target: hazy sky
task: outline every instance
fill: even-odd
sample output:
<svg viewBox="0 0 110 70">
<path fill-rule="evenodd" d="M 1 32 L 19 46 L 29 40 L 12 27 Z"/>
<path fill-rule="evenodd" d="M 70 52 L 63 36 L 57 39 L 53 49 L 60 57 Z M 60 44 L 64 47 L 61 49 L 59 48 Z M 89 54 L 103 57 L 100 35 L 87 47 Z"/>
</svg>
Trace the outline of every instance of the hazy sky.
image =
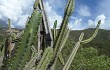
<svg viewBox="0 0 110 70">
<path fill-rule="evenodd" d="M 71 17 L 69 23 L 69 27 L 74 30 L 79 30 L 87 28 L 93 28 L 97 25 L 97 21 L 101 19 L 102 20 L 102 24 L 101 24 L 100 28 L 105 29 L 109 29 L 110 31 L 110 12 L 109 14 L 110 10 L 110 0 L 76 0 L 75 3 L 75 7 L 74 12 Z M 5 20 L 3 21 L 7 21 L 7 18 L 10 18 L 12 22 L 12 27 L 21 27 L 21 28 L 25 27 L 25 23 L 28 16 L 30 16 L 33 10 L 33 9 L 32 5 L 33 7 L 34 0 L 0 0 L 0 19 Z M 62 21 L 64 11 L 66 4 L 68 0 L 44 0 L 44 4 L 45 8 L 47 14 L 50 27 L 52 27 L 55 20 L 58 20 L 58 27 L 59 27 Z"/>
</svg>

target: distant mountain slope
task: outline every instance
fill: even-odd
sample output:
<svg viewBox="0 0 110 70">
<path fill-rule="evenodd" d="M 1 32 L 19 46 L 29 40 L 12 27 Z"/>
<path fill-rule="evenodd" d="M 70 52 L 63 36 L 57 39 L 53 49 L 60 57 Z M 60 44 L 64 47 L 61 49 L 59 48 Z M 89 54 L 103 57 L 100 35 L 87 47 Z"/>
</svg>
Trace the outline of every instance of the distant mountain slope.
<svg viewBox="0 0 110 70">
<path fill-rule="evenodd" d="M 82 46 L 83 47 L 93 47 L 98 49 L 99 51 L 98 50 L 99 55 L 103 55 L 102 54 L 106 55 L 110 57 L 110 30 L 106 30 L 100 29 L 97 36 L 95 37 L 97 38 L 95 38 L 89 43 Z M 82 31 L 83 33 L 84 31 L 85 36 L 84 34 L 84 39 L 86 39 L 92 36 L 92 35 L 95 30 L 96 29 L 87 29 L 83 30 L 79 30 L 71 31 L 70 34 L 69 39 L 70 39 L 75 42 L 77 42 L 78 39 Z M 6 34 L 3 32 L 8 29 L 4 28 L 6 29 L 1 28 L 3 29 L 0 28 L 0 42 L 3 42 L 3 39 L 6 38 Z"/>
<path fill-rule="evenodd" d="M 4 21 L 1 19 L 0 20 L 0 27 L 4 27 L 7 28 L 8 26 L 8 24 Z"/>
<path fill-rule="evenodd" d="M 110 56 L 110 30 L 106 30 L 100 29 L 96 37 L 97 38 L 95 38 L 89 43 L 82 46 L 85 47 L 91 47 L 89 46 L 99 49 L 99 55 L 102 54 L 109 56 Z M 73 41 L 77 41 L 82 31 L 83 33 L 84 31 L 85 37 L 84 35 L 84 39 L 86 39 L 92 36 L 92 35 L 95 30 L 96 29 L 85 29 L 85 30 L 71 31 L 70 36 L 69 38 L 73 40 Z"/>
<path fill-rule="evenodd" d="M 95 30 L 95 29 L 90 28 L 92 29 L 88 28 L 90 29 L 81 30 L 77 30 L 73 31 L 73 29 L 70 33 L 70 38 L 77 40 L 78 37 L 80 36 L 81 32 L 84 32 L 85 35 L 84 36 L 85 40 L 86 39 L 88 38 L 91 37 Z M 100 29 L 95 39 L 100 39 L 98 38 L 103 39 L 105 40 L 105 39 L 110 41 L 110 30 L 106 30 Z"/>
</svg>

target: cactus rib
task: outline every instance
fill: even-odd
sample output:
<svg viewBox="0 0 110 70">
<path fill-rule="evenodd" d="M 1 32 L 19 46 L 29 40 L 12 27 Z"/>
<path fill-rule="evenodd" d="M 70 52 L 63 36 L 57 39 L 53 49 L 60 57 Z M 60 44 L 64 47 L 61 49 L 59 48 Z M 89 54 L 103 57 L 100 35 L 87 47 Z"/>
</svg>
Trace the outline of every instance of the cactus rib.
<svg viewBox="0 0 110 70">
<path fill-rule="evenodd" d="M 59 33 L 57 39 L 54 44 L 55 49 L 53 50 L 55 50 L 54 54 L 56 55 L 56 52 L 58 52 L 59 47 L 62 40 L 62 36 L 64 35 L 65 29 L 67 29 L 67 25 L 68 25 L 69 18 L 73 11 L 73 1 L 75 0 L 69 0 L 69 4 L 68 2 L 66 10 L 64 14 L 64 18 L 61 25 Z"/>
<path fill-rule="evenodd" d="M 80 36 L 79 40 L 75 45 L 71 54 L 64 67 L 62 70 L 68 70 L 72 62 L 77 51 L 80 46 L 80 44 L 83 38 L 84 34 L 83 31 Z"/>
<path fill-rule="evenodd" d="M 53 48 L 51 47 L 47 47 L 49 48 L 46 48 L 42 57 L 42 58 L 38 64 L 37 68 L 35 69 L 38 70 L 46 70 L 48 65 L 49 65 L 49 64 L 53 57 Z"/>
<path fill-rule="evenodd" d="M 41 12 L 40 12 L 36 10 L 35 10 L 32 15 L 29 22 L 28 21 L 28 26 L 27 24 L 25 31 L 24 29 L 24 34 L 22 35 L 22 39 L 20 44 L 18 48 L 15 53 L 14 57 L 10 60 L 9 59 L 9 64 L 7 65 L 11 68 L 9 69 L 11 70 L 15 69 L 13 70 L 17 69 L 19 70 L 20 69 L 21 70 L 24 66 L 24 65 L 28 59 L 30 52 L 31 47 L 34 41 L 35 36 L 34 38 L 34 36 L 37 34 L 39 23 L 40 25 L 41 19 L 42 17 Z M 13 58 L 13 62 L 12 60 Z"/>
</svg>

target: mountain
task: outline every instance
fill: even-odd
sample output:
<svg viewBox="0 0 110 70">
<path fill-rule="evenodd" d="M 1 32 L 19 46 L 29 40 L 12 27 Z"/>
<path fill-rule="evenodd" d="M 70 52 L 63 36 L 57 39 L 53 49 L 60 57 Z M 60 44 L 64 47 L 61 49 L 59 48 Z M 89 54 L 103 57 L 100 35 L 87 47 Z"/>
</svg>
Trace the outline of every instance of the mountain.
<svg viewBox="0 0 110 70">
<path fill-rule="evenodd" d="M 81 30 L 74 30 L 73 32 L 73 29 L 70 33 L 70 38 L 73 39 L 77 40 L 81 33 L 82 32 L 84 32 L 84 39 L 86 39 L 90 37 L 91 37 L 95 30 L 96 29 L 90 28 L 89 29 Z M 100 29 L 95 39 L 101 39 L 109 41 L 108 40 L 110 41 L 110 30 L 108 30 Z"/>
<path fill-rule="evenodd" d="M 98 50 L 99 55 L 103 55 L 102 54 L 106 55 L 110 57 L 110 53 L 109 55 L 110 51 L 110 30 L 106 30 L 100 29 L 97 35 L 90 43 L 83 45 L 83 47 L 93 47 L 98 49 Z M 84 31 L 85 36 L 84 34 L 84 39 L 86 39 L 90 37 L 91 37 L 95 30 L 96 29 L 88 28 L 90 29 L 81 30 L 71 31 L 70 34 L 69 38 L 72 40 L 76 42 L 78 39 L 82 31 L 83 33 Z"/>
<path fill-rule="evenodd" d="M 8 24 L 4 21 L 1 19 L 0 20 L 0 27 L 1 27 L 5 28 L 3 27 L 7 28 L 8 26 Z"/>
<path fill-rule="evenodd" d="M 98 49 L 98 51 L 99 55 L 103 55 L 101 54 L 106 55 L 110 57 L 110 30 L 106 30 L 100 29 L 97 35 L 92 41 L 87 44 L 82 45 L 82 47 L 93 47 L 97 49 Z M 77 42 L 79 37 L 82 31 L 83 33 L 84 31 L 84 39 L 86 39 L 90 37 L 91 37 L 95 30 L 96 29 L 94 29 L 88 28 L 90 29 L 80 30 L 74 30 L 73 32 L 73 30 L 70 32 L 69 39 L 74 42 Z M 5 32 L 4 34 L 5 30 L 8 30 L 6 29 L 0 29 L 0 42 L 2 42 L 5 37 L 6 39 L 6 35 Z"/>
</svg>

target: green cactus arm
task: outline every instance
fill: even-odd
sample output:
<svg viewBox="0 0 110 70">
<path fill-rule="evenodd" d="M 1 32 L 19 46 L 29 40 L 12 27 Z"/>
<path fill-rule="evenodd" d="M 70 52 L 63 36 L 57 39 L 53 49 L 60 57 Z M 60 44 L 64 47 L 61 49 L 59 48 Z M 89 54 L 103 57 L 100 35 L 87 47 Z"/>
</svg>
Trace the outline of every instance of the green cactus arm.
<svg viewBox="0 0 110 70">
<path fill-rule="evenodd" d="M 43 54 L 42 58 L 37 66 L 36 70 L 37 68 L 38 70 L 41 66 L 46 57 L 48 53 L 50 48 L 46 48 Z"/>
<path fill-rule="evenodd" d="M 57 24 L 57 20 L 55 20 L 53 28 L 53 39 L 55 42 L 57 34 L 57 28 L 56 30 Z"/>
<path fill-rule="evenodd" d="M 24 32 L 24 30 L 20 31 L 22 32 L 17 33 L 16 38 L 20 38 Z"/>
<path fill-rule="evenodd" d="M 76 43 L 70 56 L 63 68 L 62 70 L 68 70 L 74 58 L 77 51 L 80 46 L 80 44 L 83 38 L 84 34 L 85 33 L 81 33 L 80 38 L 79 36 L 79 41 Z"/>
<path fill-rule="evenodd" d="M 38 52 L 36 48 L 32 45 L 31 52 L 32 50 L 32 57 L 34 57 L 36 53 L 37 53 L 41 52 L 41 50 Z"/>
<path fill-rule="evenodd" d="M 53 28 L 56 29 L 57 27 L 57 20 L 55 20 Z"/>
<path fill-rule="evenodd" d="M 62 52 L 58 51 L 57 55 L 52 66 L 51 67 L 52 70 L 54 70 L 58 60 L 58 58 L 63 65 L 65 64 L 63 63 L 65 63 L 61 53 Z"/>
<path fill-rule="evenodd" d="M 67 40 L 70 33 L 70 29 L 67 29 L 67 32 L 64 34 L 66 34 L 63 41 L 62 42 L 60 49 L 59 47 L 58 57 L 63 65 L 64 65 L 64 60 L 61 54 L 61 52 Z"/>
<path fill-rule="evenodd" d="M 48 65 L 49 65 L 49 64 L 53 57 L 53 48 L 49 47 L 47 48 L 46 48 L 42 57 L 40 61 L 37 66 L 36 70 L 46 70 Z"/>
<path fill-rule="evenodd" d="M 16 38 L 16 34 L 14 33 L 13 32 L 11 36 L 12 40 L 15 40 Z"/>
<path fill-rule="evenodd" d="M 70 33 L 70 29 L 68 29 L 65 37 L 64 36 L 64 40 L 62 42 L 61 46 L 59 50 L 58 56 L 62 64 L 64 65 L 64 60 L 61 54 L 61 52 L 64 46 L 65 45 Z"/>
<path fill-rule="evenodd" d="M 2 46 L 0 49 L 2 51 L 0 51 L 2 56 L 4 57 L 5 49 L 5 47 L 4 42 Z M 6 43 L 6 40 L 5 41 Z"/>
<path fill-rule="evenodd" d="M 64 65 L 64 60 L 62 56 L 61 52 L 68 38 L 70 32 L 70 28 L 69 30 L 68 28 L 63 36 L 63 39 L 61 43 L 60 47 L 58 51 L 53 65 L 52 68 L 55 68 L 56 63 L 57 63 L 59 57 L 60 62 Z"/>
<path fill-rule="evenodd" d="M 101 23 L 101 20 L 99 20 L 97 25 L 96 28 L 95 32 L 93 33 L 92 37 L 89 38 L 89 39 L 81 41 L 81 44 L 85 44 L 93 40 L 96 36 L 99 30 L 99 27 Z"/>
<path fill-rule="evenodd" d="M 30 34 L 31 32 L 30 38 L 28 44 L 27 50 L 26 50 L 24 55 L 23 58 L 22 62 L 20 66 L 22 66 L 24 65 L 29 56 L 28 52 L 29 54 L 31 47 L 31 46 L 35 40 L 34 41 L 35 37 L 34 36 L 36 35 L 38 30 L 38 26 L 40 25 L 41 21 L 41 13 L 39 12 L 35 12 L 36 16 L 33 15 L 34 18 L 37 18 L 39 15 L 39 18 L 34 20 L 32 18 L 32 22 L 36 24 L 33 24 L 31 29 L 30 30 Z M 35 25 L 36 25 L 36 26 L 35 27 Z M 22 67 L 20 67 L 20 68 L 21 68 Z"/>
<path fill-rule="evenodd" d="M 66 4 L 65 11 L 64 11 L 64 14 L 67 14 L 68 16 L 70 16 L 74 10 L 74 6 L 75 6 L 75 0 L 68 0 L 67 6 Z M 70 6 L 70 4 L 72 5 Z M 69 11 L 70 9 L 71 11 Z M 72 4 L 73 3 L 73 4 Z M 71 8 L 72 7 L 72 8 Z"/>
<path fill-rule="evenodd" d="M 11 22 L 9 18 L 8 20 L 8 28 L 11 33 Z"/>
<path fill-rule="evenodd" d="M 24 34 L 23 32 L 21 39 L 22 38 L 21 42 L 17 44 L 19 45 L 17 46 L 14 54 L 14 55 L 9 61 L 8 66 L 10 67 L 7 67 L 11 70 L 14 70 L 19 69 L 17 70 L 22 70 L 25 64 L 29 57 L 31 47 L 34 41 L 34 37 L 37 33 L 38 29 L 39 24 L 40 25 L 42 17 L 41 12 L 40 12 L 36 10 L 35 10 L 32 15 L 29 22 L 28 21 L 28 25 L 26 25 L 26 29 L 24 30 Z"/>
<path fill-rule="evenodd" d="M 26 64 L 24 69 L 22 70 L 29 70 L 33 68 L 35 64 L 37 58 L 41 55 L 42 51 L 41 50 L 37 53 L 35 50 L 34 56 L 32 56 L 30 61 Z"/>
<path fill-rule="evenodd" d="M 65 63 L 62 55 L 60 51 L 58 54 L 58 56 L 60 61 L 64 66 Z"/>
<path fill-rule="evenodd" d="M 62 40 L 62 36 L 64 35 L 65 31 L 66 28 L 67 30 L 67 26 L 68 24 L 69 18 L 73 11 L 73 9 L 74 5 L 73 7 L 74 0 L 69 0 L 69 3 L 67 4 L 67 8 L 64 14 L 64 16 L 60 29 L 57 39 L 54 44 L 55 49 L 53 50 L 55 50 L 54 54 L 56 55 L 57 51 L 58 52 L 60 45 L 60 44 Z"/>
<path fill-rule="evenodd" d="M 64 38 L 63 39 L 65 40 L 63 40 L 59 49 L 60 53 L 61 52 L 64 46 L 65 45 L 70 33 L 70 29 L 67 29 L 67 32 L 64 34 L 66 34 Z"/>
<path fill-rule="evenodd" d="M 38 5 L 41 0 L 35 0 L 33 8 L 36 9 L 38 8 Z"/>
</svg>

